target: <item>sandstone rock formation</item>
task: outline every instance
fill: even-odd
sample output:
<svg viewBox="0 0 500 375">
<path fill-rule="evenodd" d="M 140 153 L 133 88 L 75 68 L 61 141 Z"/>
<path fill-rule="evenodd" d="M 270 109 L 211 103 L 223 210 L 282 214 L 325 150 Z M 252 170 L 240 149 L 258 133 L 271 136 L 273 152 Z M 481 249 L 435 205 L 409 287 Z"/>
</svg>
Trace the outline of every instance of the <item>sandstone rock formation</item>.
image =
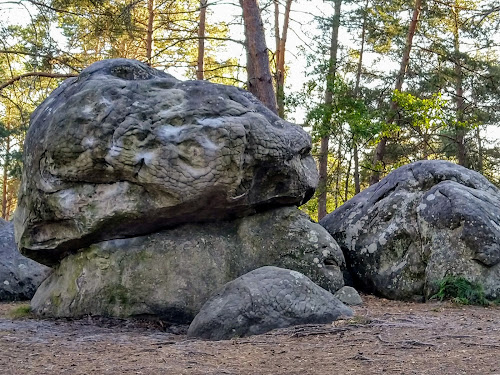
<svg viewBox="0 0 500 375">
<path fill-rule="evenodd" d="M 234 87 L 213 84 L 203 81 L 180 81 L 169 75 L 132 60 L 116 59 L 98 62 L 83 70 L 79 77 L 68 79 L 39 106 L 32 116 L 24 151 L 24 171 L 15 220 L 16 240 L 22 253 L 44 264 L 54 265 L 68 254 L 99 241 L 145 234 L 181 223 L 199 222 L 244 216 L 274 206 L 297 205 L 309 199 L 317 183 L 317 172 L 314 161 L 309 152 L 311 147 L 310 137 L 300 128 L 277 117 L 250 94 Z"/>
<path fill-rule="evenodd" d="M 136 61 L 117 59 L 96 63 L 84 70 L 79 77 L 65 81 L 33 114 L 24 151 L 25 167 L 15 219 L 16 237 L 20 250 L 32 258 L 54 266 L 54 272 L 40 287 L 32 300 L 33 311 L 42 317 L 78 317 L 89 314 L 123 317 L 153 315 L 169 321 L 189 322 L 213 292 L 228 282 L 258 267 L 272 265 L 296 269 L 332 292 L 343 286 L 344 257 L 329 233 L 294 207 L 311 197 L 317 182 L 317 169 L 310 154 L 311 138 L 299 127 L 279 119 L 250 94 L 237 88 L 197 81 L 183 82 Z"/>
<path fill-rule="evenodd" d="M 48 276 L 51 270 L 47 267 L 23 256 L 18 251 L 14 239 L 14 230 L 13 225 L 0 218 L 0 301 L 5 301 L 28 300 L 32 298 L 41 282 Z"/>
<path fill-rule="evenodd" d="M 188 336 L 214 340 L 219 340 L 265 333 L 273 329 L 287 327 L 300 324 L 315 324 L 329 323 L 342 317 L 352 316 L 352 310 L 343 304 L 330 293 L 321 288 L 299 272 L 273 267 L 262 267 L 246 274 L 228 283 L 219 291 L 207 301 L 189 327 Z"/>
<path fill-rule="evenodd" d="M 487 296 L 494 299 L 500 297 L 500 191 L 484 177 L 478 173 L 446 161 L 421 161 L 398 168 L 381 181 L 362 192 L 319 222 L 331 233 L 343 250 L 348 267 L 355 280 L 365 291 L 373 292 L 392 299 L 424 299 L 434 294 L 438 282 L 448 275 L 463 276 L 469 280 L 483 285 Z"/>
<path fill-rule="evenodd" d="M 307 275 L 323 287 L 334 292 L 343 286 L 344 259 L 339 247 L 321 226 L 312 222 L 304 213 L 293 207 L 283 207 L 228 222 L 188 224 L 148 235 L 132 238 L 100 242 L 76 254 L 66 257 L 50 276 L 40 287 L 32 301 L 32 309 L 38 316 L 61 317 L 80 317 L 87 314 L 123 317 L 153 315 L 167 321 L 189 323 L 212 294 L 226 283 L 248 272 L 265 265 L 273 265 L 294 269 Z"/>
<path fill-rule="evenodd" d="M 362 305 L 363 303 L 361 296 L 359 294 L 356 289 L 350 286 L 344 286 L 335 292 L 334 296 L 340 300 L 342 302 L 347 305 L 352 306 Z"/>
</svg>

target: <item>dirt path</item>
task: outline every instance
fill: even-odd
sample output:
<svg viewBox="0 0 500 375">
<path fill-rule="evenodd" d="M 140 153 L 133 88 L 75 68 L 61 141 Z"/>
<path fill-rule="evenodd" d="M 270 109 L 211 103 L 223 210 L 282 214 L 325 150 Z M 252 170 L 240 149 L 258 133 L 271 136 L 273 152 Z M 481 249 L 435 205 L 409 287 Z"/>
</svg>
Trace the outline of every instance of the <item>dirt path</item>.
<svg viewBox="0 0 500 375">
<path fill-rule="evenodd" d="M 355 308 L 356 318 L 331 325 L 293 327 L 259 336 L 216 342 L 189 340 L 182 334 L 175 334 L 158 326 L 113 320 L 41 321 L 33 319 L 13 320 L 7 315 L 17 304 L 0 304 L 0 373 L 4 375 L 53 374 L 272 374 L 436 374 L 491 374 L 500 375 L 500 308 L 457 306 L 450 303 L 415 304 L 384 300 L 364 295 L 365 306 Z M 179 326 L 169 329 L 179 331 Z"/>
</svg>

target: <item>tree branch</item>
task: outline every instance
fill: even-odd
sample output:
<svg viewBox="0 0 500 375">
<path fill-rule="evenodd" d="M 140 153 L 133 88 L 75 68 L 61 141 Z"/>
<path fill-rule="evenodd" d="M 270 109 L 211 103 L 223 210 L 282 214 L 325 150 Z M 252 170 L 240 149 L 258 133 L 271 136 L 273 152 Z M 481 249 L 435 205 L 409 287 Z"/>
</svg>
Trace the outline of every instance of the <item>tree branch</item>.
<svg viewBox="0 0 500 375">
<path fill-rule="evenodd" d="M 31 73 L 27 73 L 13 77 L 13 78 L 1 84 L 0 85 L 0 91 L 4 89 L 6 87 L 24 78 L 29 77 L 37 77 L 58 78 L 68 78 L 75 77 L 78 75 L 76 74 L 63 74 L 57 73 L 37 72 L 29 72 Z"/>
</svg>

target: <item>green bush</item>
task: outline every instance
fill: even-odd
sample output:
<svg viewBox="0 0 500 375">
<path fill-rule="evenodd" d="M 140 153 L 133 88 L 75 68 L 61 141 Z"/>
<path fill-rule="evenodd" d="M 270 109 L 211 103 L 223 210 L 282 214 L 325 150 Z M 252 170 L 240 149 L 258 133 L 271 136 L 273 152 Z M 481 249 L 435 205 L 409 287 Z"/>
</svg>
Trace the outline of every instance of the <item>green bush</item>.
<svg viewBox="0 0 500 375">
<path fill-rule="evenodd" d="M 441 301 L 447 299 L 452 300 L 453 302 L 465 305 L 479 305 L 486 306 L 492 304 L 486 297 L 482 285 L 471 282 L 463 277 L 459 276 L 447 276 L 437 284 L 439 289 L 437 293 L 430 298 L 433 299 L 438 299 Z"/>
<path fill-rule="evenodd" d="M 31 318 L 32 316 L 31 308 L 29 304 L 23 304 L 19 306 L 18 306 L 10 311 L 8 315 L 12 319 L 18 319 Z"/>
</svg>

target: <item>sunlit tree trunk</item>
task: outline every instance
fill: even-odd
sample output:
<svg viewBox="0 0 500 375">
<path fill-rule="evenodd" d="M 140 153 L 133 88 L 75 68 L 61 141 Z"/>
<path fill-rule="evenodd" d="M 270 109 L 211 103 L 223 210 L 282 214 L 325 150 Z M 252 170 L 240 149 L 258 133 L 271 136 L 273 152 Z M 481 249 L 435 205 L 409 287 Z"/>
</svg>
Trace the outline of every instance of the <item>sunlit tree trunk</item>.
<svg viewBox="0 0 500 375">
<path fill-rule="evenodd" d="M 278 110 L 278 115 L 283 118 L 285 114 L 284 88 L 285 76 L 285 54 L 290 15 L 292 0 L 286 0 L 282 32 L 280 32 L 279 19 L 280 14 L 279 7 L 279 0 L 274 0 L 275 12 L 275 41 L 276 45 L 275 60 L 275 73 L 276 95 Z"/>
<path fill-rule="evenodd" d="M 153 37 L 154 27 L 154 0 L 148 0 L 147 2 L 148 14 L 148 18 L 146 38 L 146 58 L 147 64 L 151 66 L 152 64 Z"/>
<path fill-rule="evenodd" d="M 415 2 L 413 14 L 409 27 L 405 47 L 395 85 L 395 90 L 401 91 L 405 77 L 408 68 L 413 41 L 420 15 L 422 6 L 422 0 L 416 0 Z M 384 136 L 379 142 L 375 150 L 373 161 L 374 170 L 370 179 L 370 184 L 377 183 L 380 179 L 380 172 L 379 165 L 383 162 L 388 138 Z M 390 111 L 390 115 L 386 122 L 389 124 L 393 123 L 395 119 L 395 114 L 398 107 L 396 102 L 391 101 Z"/>
<path fill-rule="evenodd" d="M 277 114 L 277 107 L 275 94 L 270 69 L 268 51 L 265 39 L 264 29 L 257 0 L 239 0 L 242 7 L 246 42 L 247 58 L 248 90 L 253 94 L 268 108 L 272 111 Z"/>
<path fill-rule="evenodd" d="M 340 22 L 341 0 L 335 0 L 334 6 L 335 10 L 332 26 L 332 36 L 330 50 L 330 55 L 329 68 L 327 78 L 327 88 L 325 94 L 325 107 L 332 106 L 333 100 L 332 86 L 334 83 L 337 64 L 338 37 Z M 321 137 L 320 144 L 319 167 L 318 198 L 318 220 L 321 220 L 327 213 L 326 209 L 327 197 L 328 162 L 329 146 L 329 135 Z M 329 123 L 331 119 L 325 117 L 324 122 Z"/>
<path fill-rule="evenodd" d="M 204 65 L 205 43 L 206 16 L 207 0 L 200 0 L 200 17 L 198 33 L 198 52 L 197 65 L 196 76 L 198 80 L 204 80 Z"/>
</svg>

